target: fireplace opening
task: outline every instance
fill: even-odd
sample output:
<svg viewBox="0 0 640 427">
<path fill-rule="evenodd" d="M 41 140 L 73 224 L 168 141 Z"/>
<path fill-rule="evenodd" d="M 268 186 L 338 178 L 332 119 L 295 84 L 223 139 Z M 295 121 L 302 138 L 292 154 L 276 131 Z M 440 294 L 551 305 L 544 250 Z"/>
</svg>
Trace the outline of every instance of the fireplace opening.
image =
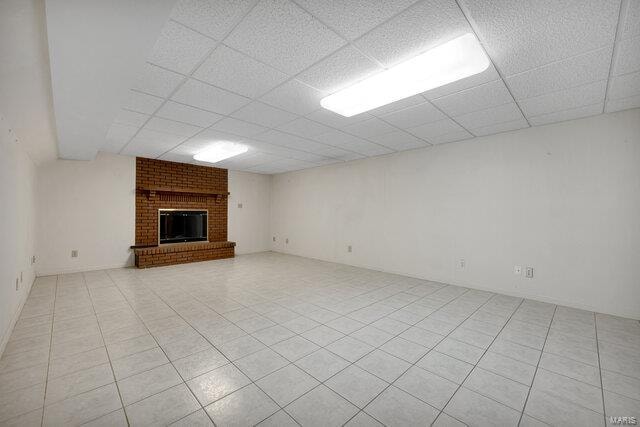
<svg viewBox="0 0 640 427">
<path fill-rule="evenodd" d="M 166 209 L 159 209 L 159 244 L 201 241 L 207 241 L 208 224 L 207 210 L 188 210 Z"/>
</svg>

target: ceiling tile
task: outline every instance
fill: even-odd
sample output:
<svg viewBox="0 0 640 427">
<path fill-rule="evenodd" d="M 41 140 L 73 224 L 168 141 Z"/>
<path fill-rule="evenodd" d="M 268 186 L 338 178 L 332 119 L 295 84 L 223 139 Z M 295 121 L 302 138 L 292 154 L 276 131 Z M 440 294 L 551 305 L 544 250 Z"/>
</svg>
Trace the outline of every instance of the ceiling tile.
<svg viewBox="0 0 640 427">
<path fill-rule="evenodd" d="M 606 105 L 605 112 L 613 112 L 618 111 L 635 108 L 640 108 L 640 95 L 630 96 L 630 97 L 611 100 L 607 101 Z"/>
<path fill-rule="evenodd" d="M 247 168 L 266 163 L 278 160 L 280 159 L 280 157 L 267 153 L 260 152 L 254 151 L 247 157 L 243 159 L 243 163 L 247 166 L 244 166 Z"/>
<path fill-rule="evenodd" d="M 610 86 L 607 95 L 609 99 L 615 99 L 624 98 L 638 94 L 640 94 L 640 71 L 636 72 L 614 77 L 611 78 Z"/>
<path fill-rule="evenodd" d="M 280 157 L 275 156 L 264 153 L 255 152 L 253 153 L 246 153 L 245 155 L 237 156 L 222 161 L 215 164 L 215 167 L 223 168 L 231 170 L 238 170 L 245 171 L 249 169 L 263 164 L 281 159 Z"/>
<path fill-rule="evenodd" d="M 190 73 L 199 62 L 203 60 L 213 47 L 217 43 L 211 39 L 193 31 L 173 21 L 168 21 L 161 33 L 159 38 L 156 43 L 148 60 L 154 64 L 184 74 Z"/>
<path fill-rule="evenodd" d="M 307 85 L 296 80 L 291 80 L 276 88 L 259 99 L 266 103 L 296 114 L 305 115 L 310 113 L 320 107 L 320 100 L 323 96 L 321 92 Z"/>
<path fill-rule="evenodd" d="M 266 131 L 268 128 L 255 124 L 240 120 L 230 117 L 226 117 L 212 126 L 212 130 L 213 129 L 241 136 L 250 137 L 260 133 Z"/>
<path fill-rule="evenodd" d="M 528 22 L 521 26 L 509 31 L 505 31 L 498 36 L 491 36 L 495 31 L 487 30 L 487 22 L 478 21 L 473 8 L 471 13 L 479 27 L 479 34 L 492 58 L 500 70 L 507 76 L 596 49 L 611 46 L 614 39 L 620 0 L 584 0 L 557 12 Z M 520 2 L 509 2 L 507 7 L 519 7 L 513 5 Z M 531 9 L 540 7 L 528 4 Z"/>
<path fill-rule="evenodd" d="M 156 116 L 191 124 L 202 127 L 208 127 L 222 118 L 221 115 L 193 107 L 171 101 L 167 101 L 156 114 Z"/>
<path fill-rule="evenodd" d="M 397 128 L 375 117 L 348 126 L 343 129 L 345 132 L 367 139 L 372 136 L 393 132 L 397 130 Z"/>
<path fill-rule="evenodd" d="M 264 164 L 253 167 L 249 169 L 251 172 L 267 174 L 271 174 L 282 173 L 290 171 L 294 171 L 317 166 L 316 164 L 309 162 L 300 160 L 288 159 L 283 159 L 277 161 Z"/>
<path fill-rule="evenodd" d="M 358 159 L 366 157 L 364 155 L 340 148 L 331 146 L 325 145 L 323 149 L 318 150 L 317 154 L 320 154 L 329 158 L 342 161 L 346 161 Z M 321 163 L 327 163 L 325 162 L 318 162 Z"/>
<path fill-rule="evenodd" d="M 413 106 L 424 103 L 426 98 L 420 94 L 411 96 L 382 106 L 369 111 L 367 113 L 375 116 L 381 117 L 387 114 L 407 108 Z"/>
<path fill-rule="evenodd" d="M 198 163 L 202 164 L 206 166 L 212 166 L 220 168 L 225 168 L 226 170 L 230 166 L 236 166 L 242 163 L 243 158 L 245 160 L 251 158 L 256 152 L 250 148 L 249 148 L 247 152 L 228 158 L 224 160 L 213 163 L 209 162 L 195 161 Z"/>
<path fill-rule="evenodd" d="M 106 143 L 101 147 L 101 151 L 104 151 L 114 153 L 118 153 L 124 146 L 135 134 L 139 128 L 134 126 L 115 123 L 110 126 L 106 136 Z"/>
<path fill-rule="evenodd" d="M 271 0 L 260 2 L 242 21 L 225 40 L 225 44 L 235 48 L 280 70 L 289 74 L 296 74 L 329 54 L 345 44 L 344 40 L 330 30 L 309 14 L 288 0 Z"/>
<path fill-rule="evenodd" d="M 154 113 L 164 100 L 163 98 L 158 97 L 134 91 L 129 91 L 129 98 L 127 102 L 124 106 L 126 109 L 139 112 L 141 113 L 150 114 Z"/>
<path fill-rule="evenodd" d="M 625 40 L 619 41 L 613 69 L 613 75 L 621 75 L 640 70 L 640 36 L 639 36 Z"/>
<path fill-rule="evenodd" d="M 308 118 L 334 128 L 343 128 L 351 124 L 371 118 L 372 116 L 367 113 L 363 113 L 350 117 L 346 117 L 323 108 L 321 108 L 305 116 Z"/>
<path fill-rule="evenodd" d="M 470 139 L 474 137 L 470 133 L 463 129 L 453 132 L 435 136 L 430 139 L 431 144 L 439 144 L 455 142 Z"/>
<path fill-rule="evenodd" d="M 497 80 L 492 82 L 487 83 L 441 98 L 431 101 L 445 113 L 451 116 L 457 116 L 491 107 L 505 104 L 514 101 L 502 80 Z"/>
<path fill-rule="evenodd" d="M 170 151 L 163 154 L 158 158 L 162 160 L 173 162 L 185 163 L 192 164 L 199 164 L 199 162 L 195 161 L 192 156 L 187 155 L 183 154 L 179 154 L 173 151 Z"/>
<path fill-rule="evenodd" d="M 621 39 L 626 39 L 637 36 L 640 36 L 640 2 L 636 1 L 626 1 L 627 8 L 621 20 L 620 24 L 622 27 L 621 35 Z"/>
<path fill-rule="evenodd" d="M 202 128 L 184 123 L 157 117 L 152 117 L 143 129 L 147 129 L 151 130 L 184 137 L 189 137 L 199 132 Z"/>
<path fill-rule="evenodd" d="M 352 135 L 337 130 L 320 135 L 316 138 L 320 141 L 332 146 L 352 151 L 366 155 L 376 155 L 385 154 L 391 152 L 392 150 L 370 142 Z"/>
<path fill-rule="evenodd" d="M 114 120 L 115 123 L 131 125 L 131 126 L 140 127 L 147 121 L 149 117 L 148 115 L 132 111 L 122 109 L 118 114 Z"/>
<path fill-rule="evenodd" d="M 281 157 L 311 161 L 320 161 L 326 158 L 324 156 L 289 148 L 280 145 L 276 145 L 266 142 L 252 139 L 242 142 L 247 145 L 252 148 L 251 149 L 266 153 Z"/>
<path fill-rule="evenodd" d="M 296 0 L 298 4 L 317 17 L 345 37 L 352 40 L 360 36 L 413 4 L 417 0 L 396 0 L 392 1 L 384 0 L 370 0 L 364 1 L 342 0 Z"/>
<path fill-rule="evenodd" d="M 425 92 L 423 94 L 427 99 L 432 100 L 456 93 L 474 87 L 500 79 L 500 76 L 491 63 L 486 70 L 480 73 L 474 75 Z"/>
<path fill-rule="evenodd" d="M 264 104 L 260 102 L 254 101 L 236 112 L 232 114 L 233 117 L 253 123 L 259 124 L 268 127 L 274 127 L 293 120 L 297 118 L 296 115 L 268 105 Z"/>
<path fill-rule="evenodd" d="M 319 135 L 333 130 L 332 128 L 305 118 L 301 117 L 293 121 L 278 126 L 277 129 L 289 133 L 311 139 Z"/>
<path fill-rule="evenodd" d="M 475 128 L 517 120 L 523 119 L 522 113 L 515 103 L 510 103 L 502 105 L 468 113 L 454 118 L 461 125 L 468 129 Z"/>
<path fill-rule="evenodd" d="M 448 118 L 446 119 L 410 128 L 408 131 L 420 138 L 422 138 L 429 142 L 435 137 L 446 134 L 463 131 L 464 129 L 452 120 Z"/>
<path fill-rule="evenodd" d="M 195 72 L 194 77 L 214 85 L 251 98 L 259 97 L 287 79 L 287 75 L 269 66 L 259 62 L 241 53 L 220 44 L 204 63 Z"/>
<path fill-rule="evenodd" d="M 370 137 L 370 140 L 377 143 L 385 146 L 391 149 L 399 151 L 411 149 L 427 147 L 428 143 L 404 131 L 394 131 L 386 134 Z"/>
<path fill-rule="evenodd" d="M 222 140 L 227 141 L 244 143 L 245 139 L 242 137 L 211 129 L 206 129 L 197 135 L 188 139 L 178 147 L 174 149 L 175 152 L 181 154 L 187 154 L 192 156 L 210 145 L 211 143 Z"/>
<path fill-rule="evenodd" d="M 576 4 L 576 0 L 520 0 L 516 1 L 506 0 L 460 0 L 468 10 L 481 33 L 487 37 L 494 38 L 503 37 L 509 33 L 532 22 L 538 21 L 560 11 Z"/>
<path fill-rule="evenodd" d="M 415 5 L 375 29 L 354 42 L 356 46 L 375 58 L 386 66 L 394 65 L 459 36 L 471 31 L 462 13 L 454 0 L 426 0 Z"/>
<path fill-rule="evenodd" d="M 145 68 L 141 77 L 133 88 L 134 89 L 150 94 L 162 97 L 168 97 L 183 80 L 184 76 L 161 68 L 150 64 L 145 64 Z"/>
<path fill-rule="evenodd" d="M 276 145 L 284 146 L 290 148 L 303 151 L 319 154 L 327 148 L 326 145 L 321 143 L 297 136 L 285 133 L 275 130 L 270 130 L 257 136 L 253 139 L 270 143 Z"/>
<path fill-rule="evenodd" d="M 327 160 L 327 156 L 317 153 L 313 153 L 270 143 L 264 141 L 250 140 L 246 142 L 252 147 L 257 150 L 287 158 L 319 163 L 323 162 Z M 332 148 L 327 146 L 327 149 Z"/>
<path fill-rule="evenodd" d="M 257 2 L 257 0 L 179 0 L 173 10 L 171 18 L 200 32 L 217 40 L 221 40 L 233 27 Z"/>
<path fill-rule="evenodd" d="M 138 156 L 153 158 L 157 157 L 165 152 L 170 150 L 184 140 L 184 137 L 168 134 L 147 129 L 142 129 L 131 141 L 124 149 L 122 152 L 123 155 Z"/>
<path fill-rule="evenodd" d="M 189 79 L 171 98 L 184 104 L 197 107 L 220 114 L 228 114 L 236 110 L 249 102 L 249 99 L 195 80 Z"/>
<path fill-rule="evenodd" d="M 529 118 L 530 123 L 535 126 L 570 120 L 601 114 L 603 110 L 603 104 L 601 101 L 600 103 L 591 105 L 583 106 L 576 108 L 541 115 Z"/>
<path fill-rule="evenodd" d="M 424 102 L 421 104 L 411 107 L 382 116 L 381 117 L 384 121 L 388 122 L 398 127 L 405 129 L 411 127 L 419 126 L 419 125 L 444 119 L 447 117 L 429 102 Z"/>
<path fill-rule="evenodd" d="M 312 66 L 296 77 L 299 80 L 317 89 L 322 91 L 326 94 L 330 94 L 353 84 L 374 73 L 381 71 L 381 67 L 363 55 L 356 49 L 348 45 Z"/>
<path fill-rule="evenodd" d="M 529 98 L 587 83 L 608 78 L 609 69 L 611 61 L 612 47 L 607 47 L 573 57 L 507 77 L 507 82 L 516 100 Z"/>
<path fill-rule="evenodd" d="M 527 117 L 531 117 L 556 111 L 560 111 L 601 102 L 603 102 L 607 85 L 606 80 L 602 80 L 583 85 L 535 97 L 522 100 L 518 103 Z"/>
<path fill-rule="evenodd" d="M 527 122 L 524 118 L 521 118 L 516 120 L 475 128 L 469 129 L 474 135 L 479 136 L 483 136 L 488 135 L 525 128 L 529 126 Z"/>
</svg>

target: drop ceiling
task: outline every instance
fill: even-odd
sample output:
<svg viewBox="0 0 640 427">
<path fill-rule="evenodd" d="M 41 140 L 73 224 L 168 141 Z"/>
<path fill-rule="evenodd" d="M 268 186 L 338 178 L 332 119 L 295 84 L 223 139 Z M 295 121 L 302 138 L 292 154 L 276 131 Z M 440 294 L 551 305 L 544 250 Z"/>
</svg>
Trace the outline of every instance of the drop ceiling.
<svg viewBox="0 0 640 427">
<path fill-rule="evenodd" d="M 178 0 L 136 73 L 138 78 L 127 81 L 126 95 L 109 126 L 96 136 L 100 151 L 194 163 L 192 156 L 215 140 L 239 141 L 249 146 L 249 152 L 217 164 L 221 167 L 267 174 L 296 170 L 462 140 L 640 106 L 640 0 L 457 0 L 359 0 Z M 321 98 L 364 78 L 468 32 L 475 33 L 493 63 L 485 72 L 347 119 L 320 107 Z"/>
</svg>

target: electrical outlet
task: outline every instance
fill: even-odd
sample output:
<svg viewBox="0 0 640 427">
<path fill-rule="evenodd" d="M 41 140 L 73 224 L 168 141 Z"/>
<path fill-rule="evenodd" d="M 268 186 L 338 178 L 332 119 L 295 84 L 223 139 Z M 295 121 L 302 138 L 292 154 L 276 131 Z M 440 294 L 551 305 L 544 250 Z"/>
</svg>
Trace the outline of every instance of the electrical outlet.
<svg viewBox="0 0 640 427">
<path fill-rule="evenodd" d="M 352 246 L 350 245 L 349 244 L 347 250 L 350 254 L 352 251 Z"/>
<path fill-rule="evenodd" d="M 73 258 L 77 258 L 78 256 L 79 251 L 77 250 L 72 250 L 71 253 L 71 257 Z"/>
<path fill-rule="evenodd" d="M 514 268 L 514 274 L 517 275 L 521 275 L 522 271 L 522 267 L 518 265 L 517 264 Z"/>
<path fill-rule="evenodd" d="M 526 267 L 526 278 L 533 278 L 534 276 L 534 271 L 533 267 Z"/>
<path fill-rule="evenodd" d="M 242 203 L 238 203 L 237 206 L 239 208 L 243 208 L 243 204 Z"/>
<path fill-rule="evenodd" d="M 466 265 L 466 263 L 465 259 L 461 259 L 460 258 L 459 263 L 460 268 L 464 269 Z"/>
<path fill-rule="evenodd" d="M 36 260 L 36 256 L 34 255 L 32 255 L 31 262 L 32 265 L 35 264 Z"/>
<path fill-rule="evenodd" d="M 286 245 L 287 244 L 289 243 L 289 239 L 287 237 L 285 240 Z"/>
</svg>

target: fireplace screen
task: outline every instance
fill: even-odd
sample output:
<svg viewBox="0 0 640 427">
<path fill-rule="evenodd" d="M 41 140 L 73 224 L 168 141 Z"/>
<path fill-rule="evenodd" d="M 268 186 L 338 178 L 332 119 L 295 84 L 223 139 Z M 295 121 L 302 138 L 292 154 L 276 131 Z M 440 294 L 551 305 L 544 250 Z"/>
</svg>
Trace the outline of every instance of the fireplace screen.
<svg viewBox="0 0 640 427">
<path fill-rule="evenodd" d="M 208 225 L 207 216 L 207 211 L 183 210 L 165 210 L 161 209 L 159 212 L 159 238 L 160 244 L 171 243 L 201 241 L 206 241 Z"/>
</svg>

